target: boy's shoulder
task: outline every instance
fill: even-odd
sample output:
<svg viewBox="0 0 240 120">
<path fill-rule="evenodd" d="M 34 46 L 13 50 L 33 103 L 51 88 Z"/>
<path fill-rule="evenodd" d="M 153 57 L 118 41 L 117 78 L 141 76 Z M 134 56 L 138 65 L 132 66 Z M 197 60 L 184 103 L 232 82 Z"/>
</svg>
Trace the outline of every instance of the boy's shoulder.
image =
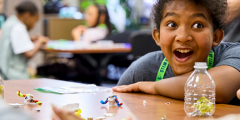
<svg viewBox="0 0 240 120">
<path fill-rule="evenodd" d="M 214 64 L 215 68 L 216 66 L 225 65 L 231 66 L 239 70 L 240 72 L 240 43 L 236 43 L 224 42 L 217 46 L 212 49 L 214 53 Z"/>
<path fill-rule="evenodd" d="M 155 73 L 156 71 L 156 74 L 162 62 L 165 57 L 166 56 L 164 56 L 162 51 L 153 51 L 155 52 L 151 52 L 147 54 L 146 54 L 135 61 L 131 64 L 131 69 L 135 70 L 141 73 L 144 72 Z"/>
<path fill-rule="evenodd" d="M 132 63 L 131 65 L 124 73 L 121 77 L 118 83 L 118 85 L 126 85 L 134 83 L 141 81 L 154 81 L 156 78 L 157 73 L 161 63 L 164 58 L 165 58 L 162 52 L 163 51 L 156 51 L 147 54 L 141 57 Z"/>
<path fill-rule="evenodd" d="M 146 54 L 138 59 L 139 60 L 134 61 L 137 63 L 142 64 L 148 63 L 146 64 L 159 64 L 160 65 L 162 61 L 165 57 L 162 51 L 160 50 L 158 51 L 151 52 L 147 54 Z"/>
<path fill-rule="evenodd" d="M 236 42 L 235 43 L 229 42 L 224 42 L 218 45 L 219 46 L 213 47 L 214 54 L 215 53 L 217 54 L 215 55 L 220 55 L 226 53 L 226 51 L 229 55 L 228 51 L 229 53 L 231 49 L 240 49 L 240 43 Z M 237 50 L 236 52 L 238 52 Z"/>
<path fill-rule="evenodd" d="M 3 25 L 3 29 L 2 27 L 3 30 L 8 29 L 14 27 L 20 28 L 21 30 L 26 29 L 26 25 L 25 25 L 20 21 L 19 20 L 16 16 L 13 15 L 9 17 Z"/>
<path fill-rule="evenodd" d="M 225 49 L 231 47 L 240 47 L 240 43 L 238 42 L 223 42 L 219 44 L 219 45 L 213 48 L 217 49 Z"/>
<path fill-rule="evenodd" d="M 160 66 L 160 65 L 165 57 L 162 52 L 163 51 L 154 51 L 156 52 L 151 52 L 147 54 L 146 54 L 135 61 L 133 62 L 129 68 L 134 71 L 137 72 L 141 72 L 139 73 L 145 72 L 146 72 L 146 71 L 151 73 L 152 72 L 157 72 Z"/>
</svg>

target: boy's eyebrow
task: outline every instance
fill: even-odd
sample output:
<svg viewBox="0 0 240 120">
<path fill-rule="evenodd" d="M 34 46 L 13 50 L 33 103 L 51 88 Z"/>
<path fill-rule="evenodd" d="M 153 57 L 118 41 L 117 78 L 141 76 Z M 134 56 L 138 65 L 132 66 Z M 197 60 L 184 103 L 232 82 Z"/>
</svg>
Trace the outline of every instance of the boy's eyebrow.
<svg viewBox="0 0 240 120">
<path fill-rule="evenodd" d="M 205 19 L 206 21 L 207 19 L 207 17 L 202 13 L 196 13 L 198 14 L 194 14 L 190 17 L 201 17 Z"/>
<path fill-rule="evenodd" d="M 173 12 L 169 12 L 165 14 L 167 15 L 164 16 L 165 19 L 167 16 L 180 16 Z"/>
</svg>

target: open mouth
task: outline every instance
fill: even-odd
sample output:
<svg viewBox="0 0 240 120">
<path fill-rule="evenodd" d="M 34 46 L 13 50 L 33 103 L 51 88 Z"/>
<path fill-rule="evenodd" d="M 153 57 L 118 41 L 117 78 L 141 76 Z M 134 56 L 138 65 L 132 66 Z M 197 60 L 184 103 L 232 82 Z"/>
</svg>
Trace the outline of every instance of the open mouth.
<svg viewBox="0 0 240 120">
<path fill-rule="evenodd" d="M 176 49 L 174 52 L 175 57 L 178 61 L 182 62 L 186 61 L 190 58 L 193 53 L 194 52 L 190 49 Z"/>
</svg>

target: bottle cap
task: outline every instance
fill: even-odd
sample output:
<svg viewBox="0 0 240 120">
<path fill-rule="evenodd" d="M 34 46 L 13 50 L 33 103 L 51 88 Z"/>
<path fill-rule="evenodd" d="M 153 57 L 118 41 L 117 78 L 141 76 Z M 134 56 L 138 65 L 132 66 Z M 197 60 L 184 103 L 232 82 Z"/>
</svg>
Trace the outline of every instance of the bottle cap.
<svg viewBox="0 0 240 120">
<path fill-rule="evenodd" d="M 206 68 L 204 69 L 208 68 L 207 63 L 205 62 L 195 62 L 195 64 L 194 68 L 203 68 L 201 69 Z"/>
</svg>

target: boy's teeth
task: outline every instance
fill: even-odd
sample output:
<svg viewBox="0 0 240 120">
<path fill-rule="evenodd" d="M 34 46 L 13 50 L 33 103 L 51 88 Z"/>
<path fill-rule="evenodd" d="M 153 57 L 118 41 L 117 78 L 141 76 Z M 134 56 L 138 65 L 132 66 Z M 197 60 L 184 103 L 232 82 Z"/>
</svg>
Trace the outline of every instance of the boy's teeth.
<svg viewBox="0 0 240 120">
<path fill-rule="evenodd" d="M 187 53 L 191 51 L 188 49 L 177 49 L 177 51 L 183 53 Z"/>
</svg>

